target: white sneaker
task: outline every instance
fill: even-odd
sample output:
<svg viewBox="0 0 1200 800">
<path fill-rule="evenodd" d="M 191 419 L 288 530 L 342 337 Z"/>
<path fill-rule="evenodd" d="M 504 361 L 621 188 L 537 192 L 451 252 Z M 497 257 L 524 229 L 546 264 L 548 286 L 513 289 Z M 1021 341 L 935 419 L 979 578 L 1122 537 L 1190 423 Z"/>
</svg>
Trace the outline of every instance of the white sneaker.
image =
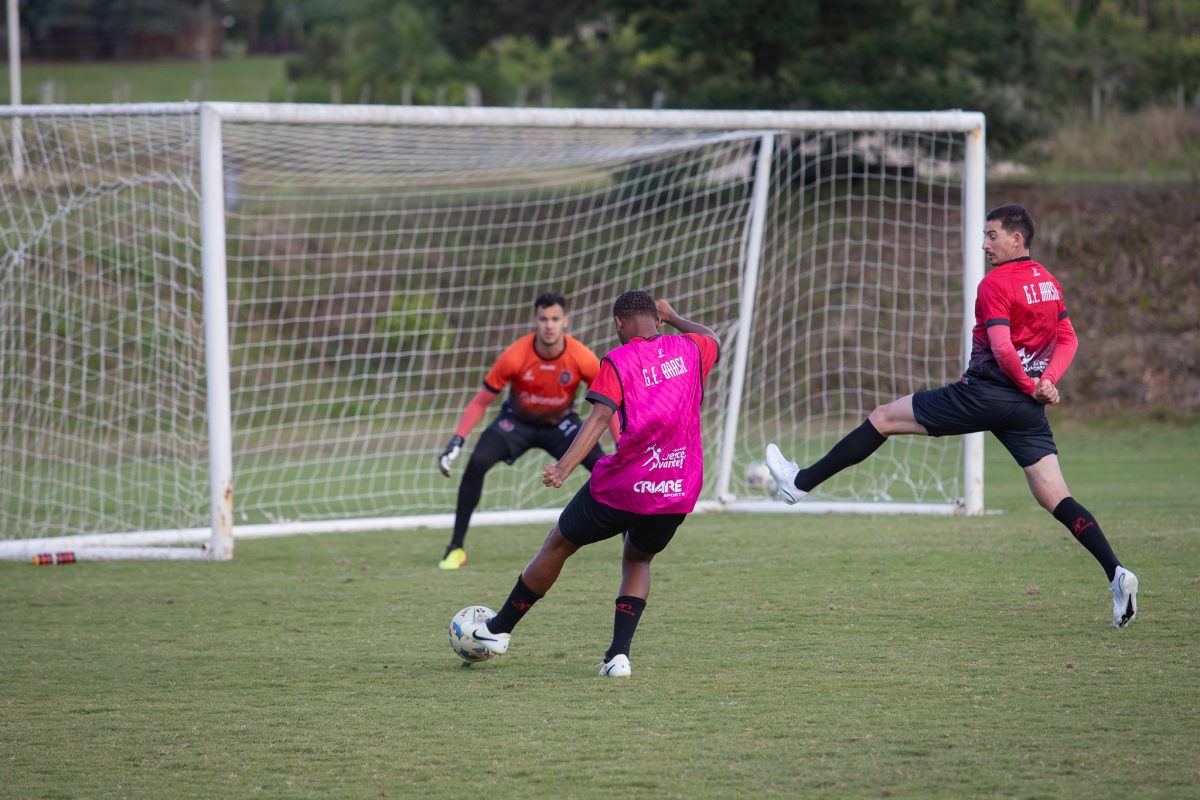
<svg viewBox="0 0 1200 800">
<path fill-rule="evenodd" d="M 1122 567 L 1117 567 L 1115 575 L 1111 585 L 1113 596 L 1113 626 L 1120 628 L 1125 627 L 1135 619 L 1136 613 L 1136 597 L 1139 585 L 1137 577 L 1130 571 Z"/>
<path fill-rule="evenodd" d="M 801 490 L 796 487 L 794 481 L 799 469 L 796 463 L 785 458 L 776 444 L 770 443 L 766 447 L 765 460 L 767 467 L 776 483 L 779 494 L 787 504 L 794 504 L 806 496 L 807 492 Z"/>
<path fill-rule="evenodd" d="M 632 670 L 630 662 L 628 658 L 625 654 L 615 654 L 612 659 L 602 664 L 599 673 L 600 676 L 609 677 L 627 677 L 631 676 Z"/>
<path fill-rule="evenodd" d="M 487 622 L 478 623 L 472 628 L 467 629 L 467 633 L 489 652 L 494 655 L 501 655 L 506 653 L 510 643 L 511 633 L 493 633 L 488 630 Z"/>
</svg>

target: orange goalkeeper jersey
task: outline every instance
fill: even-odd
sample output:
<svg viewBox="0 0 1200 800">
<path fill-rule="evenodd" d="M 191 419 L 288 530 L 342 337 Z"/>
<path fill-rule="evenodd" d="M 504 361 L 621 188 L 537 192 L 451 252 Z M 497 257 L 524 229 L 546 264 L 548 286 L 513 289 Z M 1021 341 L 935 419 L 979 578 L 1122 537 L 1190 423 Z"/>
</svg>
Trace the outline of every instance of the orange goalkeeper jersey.
<svg viewBox="0 0 1200 800">
<path fill-rule="evenodd" d="M 573 409 L 576 391 L 581 380 L 591 385 L 599 371 L 599 360 L 593 352 L 577 340 L 564 333 L 565 349 L 556 359 L 543 359 L 534 348 L 536 334 L 532 333 L 518 340 L 500 355 L 485 378 L 484 385 L 490 391 L 498 393 L 508 384 L 512 384 L 509 401 L 516 414 L 526 421 L 536 425 L 554 425 L 566 417 Z"/>
</svg>

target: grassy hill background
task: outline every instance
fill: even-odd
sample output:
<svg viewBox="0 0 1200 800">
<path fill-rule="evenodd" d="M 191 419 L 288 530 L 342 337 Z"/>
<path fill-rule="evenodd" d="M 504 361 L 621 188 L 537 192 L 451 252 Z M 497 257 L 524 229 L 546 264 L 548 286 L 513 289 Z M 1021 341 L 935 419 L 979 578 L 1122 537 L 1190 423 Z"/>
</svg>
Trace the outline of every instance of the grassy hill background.
<svg viewBox="0 0 1200 800">
<path fill-rule="evenodd" d="M 1064 411 L 1089 415 L 1144 411 L 1165 418 L 1200 415 L 1200 183 L 1191 181 L 1174 183 L 1118 184 L 989 183 L 989 206 L 1016 201 L 1029 208 L 1039 228 L 1032 251 L 1061 281 L 1081 346 L 1075 362 L 1063 381 Z"/>
<path fill-rule="evenodd" d="M 25 63 L 21 67 L 22 101 L 27 104 L 51 102 L 68 104 L 126 102 L 175 102 L 192 100 L 257 101 L 283 100 L 286 89 L 285 56 L 255 56 L 236 59 L 214 59 L 207 68 L 195 60 L 175 60 L 127 62 L 111 61 L 84 63 Z M 0 101 L 7 105 L 10 101 L 8 69 L 6 63 L 1 72 Z"/>
</svg>

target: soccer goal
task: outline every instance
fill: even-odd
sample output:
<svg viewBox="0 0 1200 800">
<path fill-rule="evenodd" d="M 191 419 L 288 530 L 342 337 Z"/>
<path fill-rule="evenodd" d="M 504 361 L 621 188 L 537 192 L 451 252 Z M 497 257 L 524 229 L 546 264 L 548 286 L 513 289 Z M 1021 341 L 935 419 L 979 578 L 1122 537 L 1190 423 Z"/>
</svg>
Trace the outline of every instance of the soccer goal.
<svg viewBox="0 0 1200 800">
<path fill-rule="evenodd" d="M 883 400 L 955 379 L 965 364 L 975 287 L 982 274 L 984 118 L 973 112 L 734 112 L 204 104 L 15 107 L 0 110 L 0 237 L 0 558 L 70 550 L 77 558 L 230 558 L 236 537 L 450 525 L 459 480 L 439 475 L 435 458 L 499 350 L 529 329 L 535 295 L 551 289 L 567 295 L 570 332 L 600 354 L 615 346 L 611 302 L 627 288 L 647 289 L 718 332 L 724 347 L 705 399 L 705 510 L 982 513 L 982 439 L 900 437 L 793 508 L 748 485 L 745 475 L 770 440 L 801 462 L 814 459 Z M 476 523 L 552 521 L 586 472 L 557 493 L 540 486 L 544 453 L 490 471 Z"/>
</svg>

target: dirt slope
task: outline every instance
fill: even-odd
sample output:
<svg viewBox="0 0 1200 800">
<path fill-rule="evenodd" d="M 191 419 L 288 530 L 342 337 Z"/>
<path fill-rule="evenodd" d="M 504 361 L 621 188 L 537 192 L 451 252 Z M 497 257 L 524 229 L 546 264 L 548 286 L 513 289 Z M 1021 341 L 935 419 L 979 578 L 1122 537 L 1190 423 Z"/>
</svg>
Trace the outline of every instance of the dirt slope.
<svg viewBox="0 0 1200 800">
<path fill-rule="evenodd" d="M 1052 187 L 994 183 L 989 189 L 988 207 L 1011 201 L 1027 206 L 1038 225 L 1032 250 L 1034 257 L 1046 264 L 1063 284 L 1070 314 L 1080 338 L 1080 350 L 1061 387 L 1072 414 L 1147 413 L 1173 418 L 1200 415 L 1200 185 Z"/>
</svg>

